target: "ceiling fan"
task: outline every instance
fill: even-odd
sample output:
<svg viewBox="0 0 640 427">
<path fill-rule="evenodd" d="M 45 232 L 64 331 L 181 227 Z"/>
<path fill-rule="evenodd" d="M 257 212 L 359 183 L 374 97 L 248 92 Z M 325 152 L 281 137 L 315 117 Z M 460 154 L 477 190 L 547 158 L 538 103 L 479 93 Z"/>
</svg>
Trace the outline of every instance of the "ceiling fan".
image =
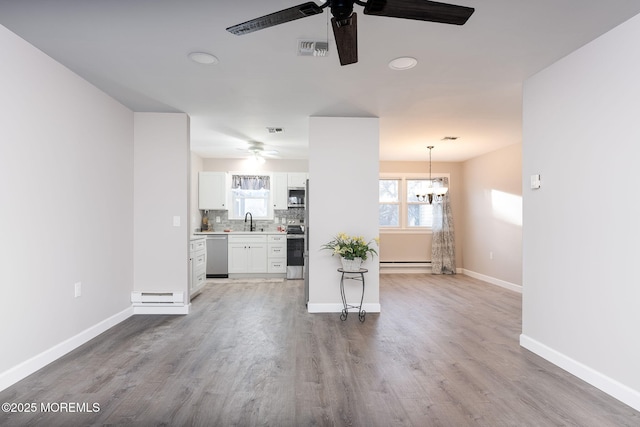
<svg viewBox="0 0 640 427">
<path fill-rule="evenodd" d="M 424 0 L 328 0 L 320 6 L 313 2 L 308 2 L 257 18 L 227 28 L 226 30 L 236 35 L 242 35 L 302 18 L 322 13 L 325 8 L 329 7 L 332 15 L 331 21 L 340 61 L 342 66 L 358 62 L 357 43 L 357 15 L 353 10 L 354 3 L 364 7 L 364 14 L 435 22 L 447 24 L 463 25 L 474 12 L 474 8 Z"/>
<path fill-rule="evenodd" d="M 265 157 L 272 157 L 278 154 L 278 150 L 269 150 L 265 149 L 264 144 L 257 142 L 250 142 L 248 148 L 239 148 L 239 150 L 247 152 L 250 154 L 250 158 L 256 160 L 260 162 L 264 162 Z"/>
</svg>

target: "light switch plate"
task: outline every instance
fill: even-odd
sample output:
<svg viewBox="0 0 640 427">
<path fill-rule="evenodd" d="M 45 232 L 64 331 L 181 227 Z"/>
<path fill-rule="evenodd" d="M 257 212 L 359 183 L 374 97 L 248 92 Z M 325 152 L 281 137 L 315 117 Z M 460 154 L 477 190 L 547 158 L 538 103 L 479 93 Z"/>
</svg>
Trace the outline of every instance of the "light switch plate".
<svg viewBox="0 0 640 427">
<path fill-rule="evenodd" d="M 531 189 L 539 189 L 541 186 L 541 179 L 539 174 L 533 174 L 535 175 L 531 175 L 530 178 Z"/>
<path fill-rule="evenodd" d="M 180 216 L 174 216 L 173 219 L 173 226 L 175 227 L 179 227 L 180 225 Z"/>
</svg>

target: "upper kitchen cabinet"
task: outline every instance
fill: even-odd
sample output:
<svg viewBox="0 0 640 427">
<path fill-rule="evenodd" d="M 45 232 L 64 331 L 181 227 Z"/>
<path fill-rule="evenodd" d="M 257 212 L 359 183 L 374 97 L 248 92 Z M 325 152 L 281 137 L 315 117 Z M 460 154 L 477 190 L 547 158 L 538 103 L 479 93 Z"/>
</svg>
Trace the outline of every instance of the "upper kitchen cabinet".
<svg viewBox="0 0 640 427">
<path fill-rule="evenodd" d="M 272 173 L 272 186 L 271 186 L 273 201 L 273 205 L 274 209 L 281 210 L 286 210 L 288 206 L 288 173 Z"/>
<path fill-rule="evenodd" d="M 288 187 L 291 188 L 305 188 L 306 186 L 306 182 L 308 175 L 307 173 L 288 173 Z"/>
<path fill-rule="evenodd" d="M 199 198 L 199 210 L 227 210 L 227 190 L 228 174 L 224 172 L 199 172 L 199 186 L 198 190 Z"/>
</svg>

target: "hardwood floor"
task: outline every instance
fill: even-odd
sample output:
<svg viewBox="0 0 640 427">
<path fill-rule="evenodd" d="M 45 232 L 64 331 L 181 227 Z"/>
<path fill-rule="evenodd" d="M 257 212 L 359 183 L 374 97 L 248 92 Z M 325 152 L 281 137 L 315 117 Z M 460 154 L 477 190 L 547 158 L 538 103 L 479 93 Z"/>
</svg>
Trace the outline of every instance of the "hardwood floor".
<svg viewBox="0 0 640 427">
<path fill-rule="evenodd" d="M 354 313 L 343 323 L 337 314 L 307 314 L 302 303 L 302 281 L 211 284 L 195 299 L 189 316 L 134 316 L 0 394 L 0 403 L 36 403 L 38 409 L 35 413 L 0 414 L 1 426 L 154 425 L 177 426 L 576 426 L 640 426 L 639 413 L 518 346 L 521 325 L 521 295 L 465 276 L 385 275 L 381 277 L 381 314 L 368 313 L 363 324 Z M 42 413 L 40 405 L 60 402 L 97 403 L 100 411 Z"/>
</svg>

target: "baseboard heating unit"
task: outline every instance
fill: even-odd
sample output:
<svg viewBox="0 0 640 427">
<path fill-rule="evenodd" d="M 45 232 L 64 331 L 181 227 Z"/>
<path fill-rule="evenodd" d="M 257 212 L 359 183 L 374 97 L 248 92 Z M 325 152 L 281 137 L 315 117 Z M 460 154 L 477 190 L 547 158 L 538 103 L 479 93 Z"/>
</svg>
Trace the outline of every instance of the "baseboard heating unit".
<svg viewBox="0 0 640 427">
<path fill-rule="evenodd" d="M 131 294 L 131 301 L 134 308 L 134 314 L 188 314 L 188 307 L 184 301 L 184 292 L 180 291 L 133 291 Z"/>
<path fill-rule="evenodd" d="M 379 265 L 380 265 L 380 273 L 421 273 L 430 272 L 432 265 L 431 261 L 381 261 Z"/>
</svg>

